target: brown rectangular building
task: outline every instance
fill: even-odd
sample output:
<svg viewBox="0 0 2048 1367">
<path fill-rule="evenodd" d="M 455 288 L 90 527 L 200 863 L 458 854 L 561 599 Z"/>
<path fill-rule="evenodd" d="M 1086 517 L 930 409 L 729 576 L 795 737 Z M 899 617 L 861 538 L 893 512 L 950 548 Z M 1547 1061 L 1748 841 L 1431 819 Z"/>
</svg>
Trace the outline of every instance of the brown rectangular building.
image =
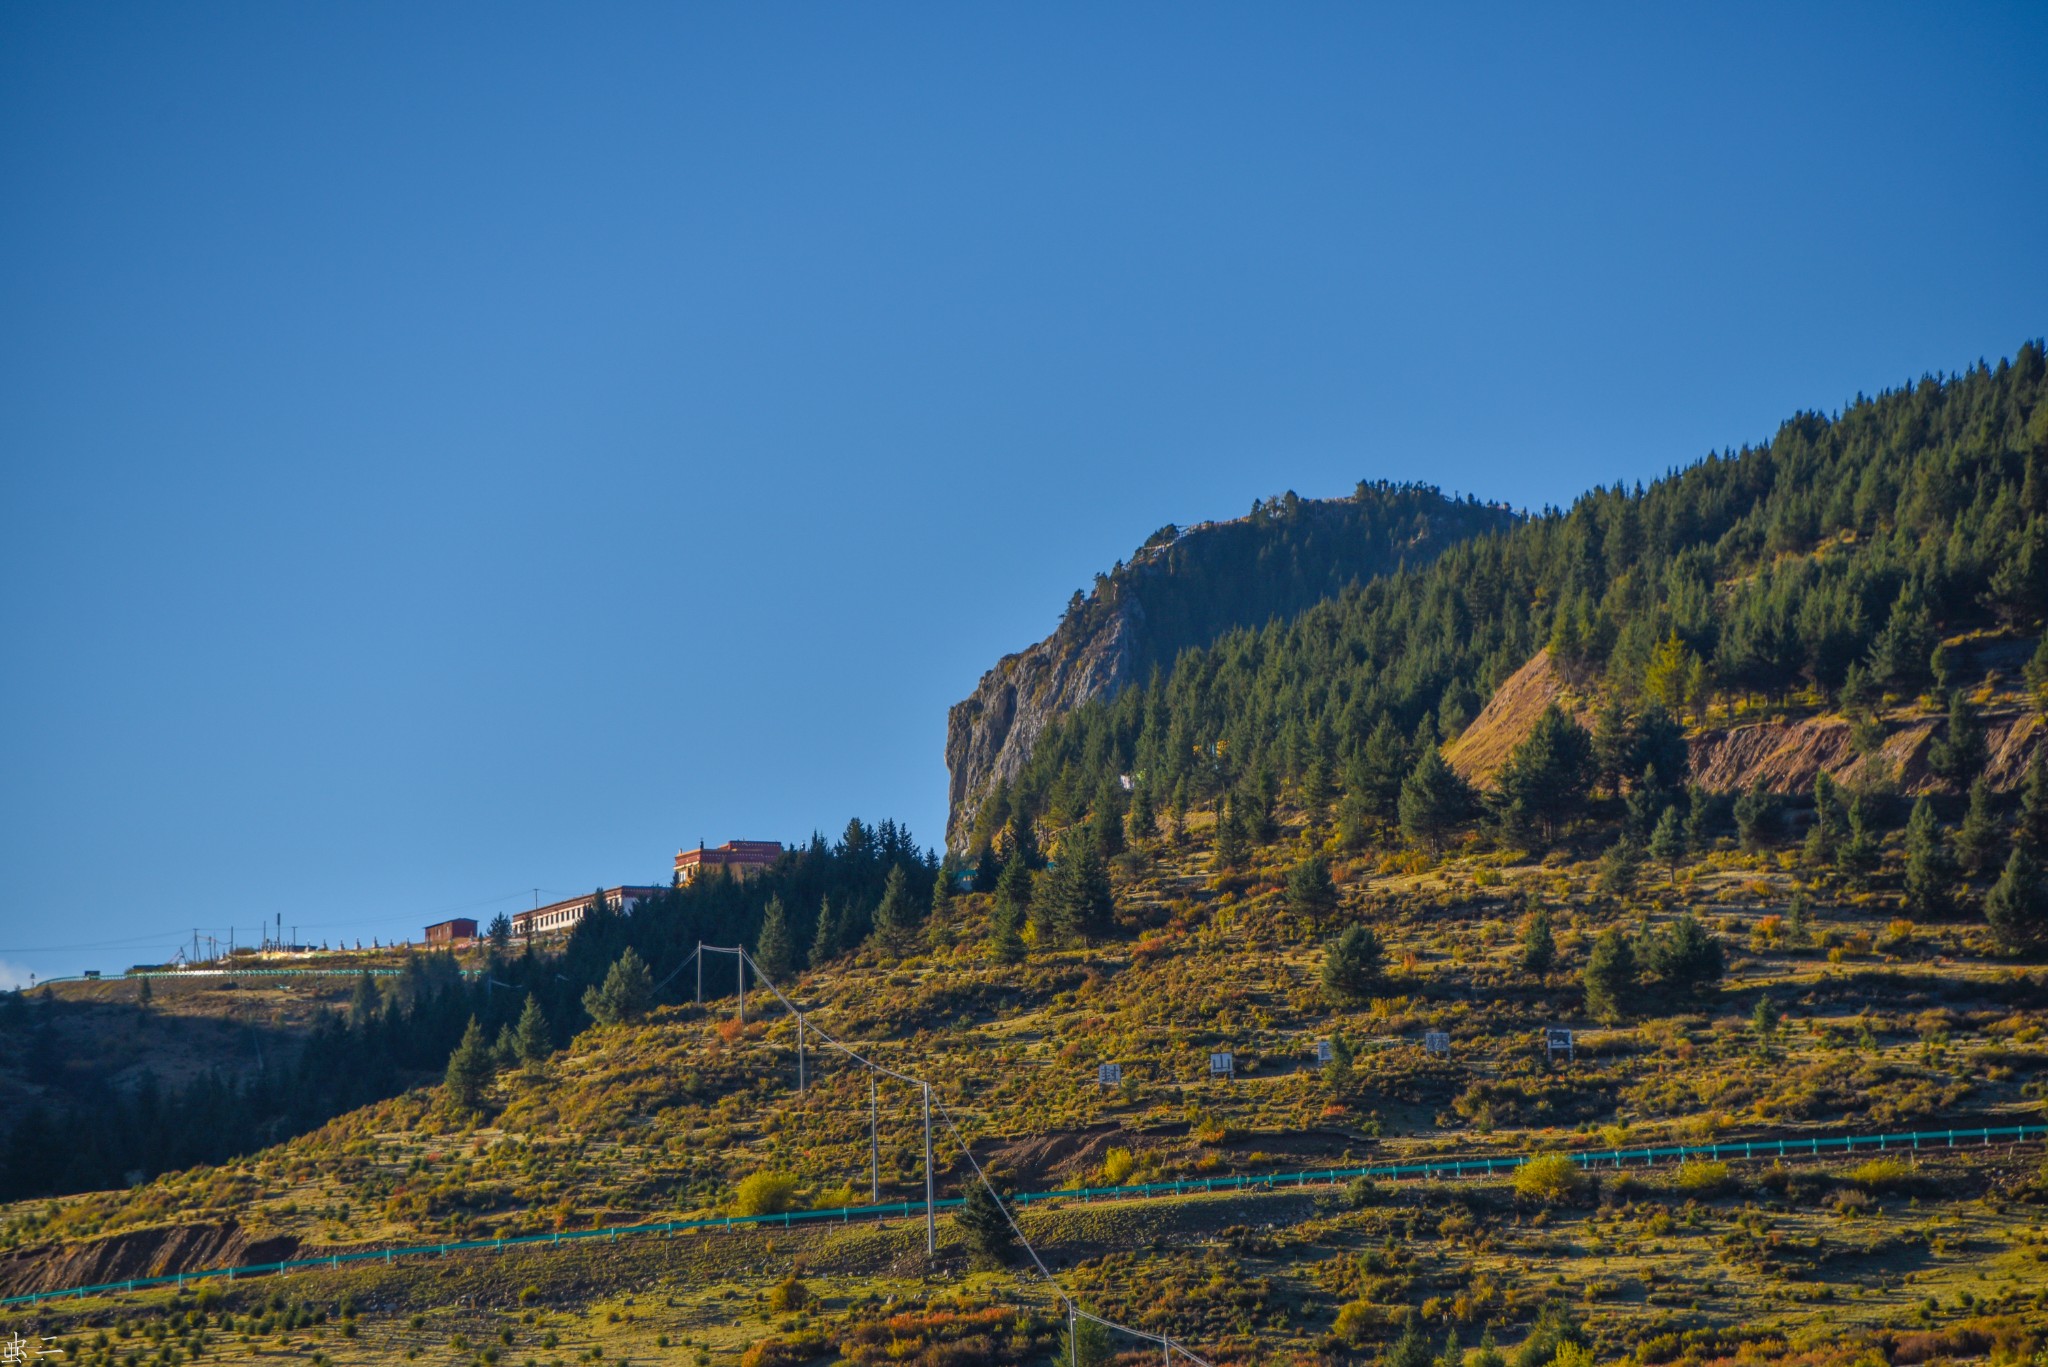
<svg viewBox="0 0 2048 1367">
<path fill-rule="evenodd" d="M 783 852 L 783 846 L 777 841 L 752 841 L 736 840 L 714 848 L 707 848 L 701 844 L 697 849 L 680 851 L 675 860 L 675 878 L 678 885 L 687 884 L 700 874 L 715 868 L 723 868 L 732 874 L 739 875 L 771 867 Z"/>
<path fill-rule="evenodd" d="M 448 944 L 475 939 L 479 925 L 473 918 L 456 918 L 425 927 L 425 937 L 428 944 Z"/>
</svg>

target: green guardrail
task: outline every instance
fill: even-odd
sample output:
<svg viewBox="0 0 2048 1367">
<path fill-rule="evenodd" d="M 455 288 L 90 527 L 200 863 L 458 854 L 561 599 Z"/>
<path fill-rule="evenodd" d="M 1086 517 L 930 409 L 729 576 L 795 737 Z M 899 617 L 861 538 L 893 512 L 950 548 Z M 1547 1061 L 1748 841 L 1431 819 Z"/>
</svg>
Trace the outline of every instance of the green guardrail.
<svg viewBox="0 0 2048 1367">
<path fill-rule="evenodd" d="M 557 1246 L 578 1241 L 764 1227 L 791 1227 L 800 1222 L 904 1219 L 925 1212 L 925 1202 L 904 1202 L 759 1215 L 718 1217 L 335 1253 L 318 1257 L 163 1275 L 0 1298 L 0 1305 L 32 1304 L 47 1300 L 133 1291 L 219 1278 L 232 1282 L 237 1278 L 462 1252 Z M 1567 1152 L 1583 1168 L 1650 1166 L 1661 1160 L 1817 1157 L 1836 1153 L 1910 1151 L 2048 1138 L 2048 1123 L 1941 1129 L 1895 1133 L 1720 1141 L 1715 1143 Z M 1063 1200 L 1132 1199 L 1233 1191 L 1266 1191 L 1368 1178 L 1424 1180 L 1484 1175 L 1512 1170 L 1528 1160 L 1526 1155 L 1428 1160 L 1286 1173 L 1181 1179 L 1114 1187 L 1078 1188 L 1012 1194 L 1006 1199 L 1017 1206 Z M 961 1205 L 960 1197 L 935 1201 L 940 1210 Z"/>
<path fill-rule="evenodd" d="M 388 967 L 322 968 L 265 967 L 261 968 L 199 968 L 129 971 L 93 977 L 82 974 L 40 979 L 32 986 L 20 990 L 31 991 L 59 983 L 113 983 L 143 979 L 174 980 L 204 978 L 236 978 L 282 976 L 326 976 L 354 978 L 366 973 L 375 977 L 403 975 L 405 969 Z M 476 968 L 459 968 L 457 972 L 466 977 L 480 976 L 488 970 Z"/>
</svg>

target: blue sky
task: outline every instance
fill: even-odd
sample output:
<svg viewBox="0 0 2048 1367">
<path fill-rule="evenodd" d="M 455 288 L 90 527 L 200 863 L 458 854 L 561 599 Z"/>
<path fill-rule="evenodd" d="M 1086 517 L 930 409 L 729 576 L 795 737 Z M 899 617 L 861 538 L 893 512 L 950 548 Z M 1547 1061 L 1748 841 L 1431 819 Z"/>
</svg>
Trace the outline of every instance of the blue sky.
<svg viewBox="0 0 2048 1367">
<path fill-rule="evenodd" d="M 0 975 L 120 966 L 279 913 L 306 938 L 416 934 L 424 921 L 662 875 L 679 845 L 836 831 L 853 812 L 942 833 L 944 712 L 998 656 L 1048 631 L 1070 593 L 1165 522 L 1241 514 L 1260 495 L 1345 493 L 1358 478 L 1420 479 L 1533 507 L 1765 436 L 1789 413 L 2005 353 L 2048 328 L 2048 10 L 2038 5 L 1745 7 L 993 6 L 17 5 L 0 11 L 0 640 Z"/>
</svg>

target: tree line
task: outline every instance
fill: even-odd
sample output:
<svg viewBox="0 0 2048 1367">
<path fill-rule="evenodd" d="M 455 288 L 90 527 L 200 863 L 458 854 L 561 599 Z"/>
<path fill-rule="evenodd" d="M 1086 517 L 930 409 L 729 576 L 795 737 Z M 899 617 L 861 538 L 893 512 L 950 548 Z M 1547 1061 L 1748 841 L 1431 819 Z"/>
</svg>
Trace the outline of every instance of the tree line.
<svg viewBox="0 0 2048 1367">
<path fill-rule="evenodd" d="M 498 1068 L 535 1067 L 587 1024 L 634 1018 L 656 1003 L 689 1000 L 696 990 L 696 974 L 676 972 L 699 942 L 755 946 L 765 969 L 773 958 L 789 971 L 921 932 L 942 871 L 939 859 L 893 820 L 873 825 L 854 819 L 835 843 L 818 834 L 759 873 L 739 878 L 719 869 L 645 899 L 626 915 L 598 905 L 562 942 L 517 942 L 506 917 L 497 918 L 469 975 L 449 952 L 409 953 L 394 976 L 361 975 L 346 1009 L 323 1011 L 299 1040 L 252 1030 L 245 1035 L 247 1067 L 210 1069 L 181 1086 L 168 1086 L 147 1070 L 131 1085 L 119 1085 L 97 1059 L 71 1056 L 57 1015 L 69 1008 L 52 991 L 0 993 L 0 1047 L 19 1059 L 36 1094 L 0 1136 L 0 1201 L 113 1188 L 185 1167 L 222 1162 L 315 1129 L 335 1116 L 440 1077 L 458 1107 L 473 1102 Z M 730 994 L 736 982 L 722 960 L 708 958 L 704 978 L 706 996 Z M 778 924 L 788 957 L 773 948 Z"/>
</svg>

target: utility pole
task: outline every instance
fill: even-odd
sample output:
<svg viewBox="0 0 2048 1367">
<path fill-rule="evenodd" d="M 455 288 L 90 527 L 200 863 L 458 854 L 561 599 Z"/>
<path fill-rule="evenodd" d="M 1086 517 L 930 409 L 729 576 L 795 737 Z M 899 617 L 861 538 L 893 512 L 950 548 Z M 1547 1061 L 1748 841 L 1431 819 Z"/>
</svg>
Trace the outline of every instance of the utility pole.
<svg viewBox="0 0 2048 1367">
<path fill-rule="evenodd" d="M 694 957 L 696 961 L 696 1001 L 700 1006 L 703 1001 L 703 979 L 702 943 L 700 939 Z"/>
<path fill-rule="evenodd" d="M 806 1088 L 805 1061 L 805 1023 L 801 1013 L 796 1013 L 798 1040 L 798 1080 L 800 1097 L 804 1095 Z"/>
<path fill-rule="evenodd" d="M 743 952 L 737 952 L 736 957 L 738 980 L 738 1019 L 740 1024 L 744 1026 L 745 1020 L 744 1010 L 745 1004 L 745 956 Z"/>
<path fill-rule="evenodd" d="M 869 1075 L 871 1098 L 871 1159 L 872 1181 L 871 1201 L 875 1204 L 879 1204 L 879 1159 L 878 1136 L 878 1103 L 876 1074 L 870 1069 Z"/>
<path fill-rule="evenodd" d="M 927 1233 L 928 1255 L 935 1255 L 936 1249 L 935 1226 L 935 1196 L 931 1128 L 931 1086 L 925 1082 L 922 1086 L 925 1136 L 925 1170 L 927 1205 Z"/>
</svg>

